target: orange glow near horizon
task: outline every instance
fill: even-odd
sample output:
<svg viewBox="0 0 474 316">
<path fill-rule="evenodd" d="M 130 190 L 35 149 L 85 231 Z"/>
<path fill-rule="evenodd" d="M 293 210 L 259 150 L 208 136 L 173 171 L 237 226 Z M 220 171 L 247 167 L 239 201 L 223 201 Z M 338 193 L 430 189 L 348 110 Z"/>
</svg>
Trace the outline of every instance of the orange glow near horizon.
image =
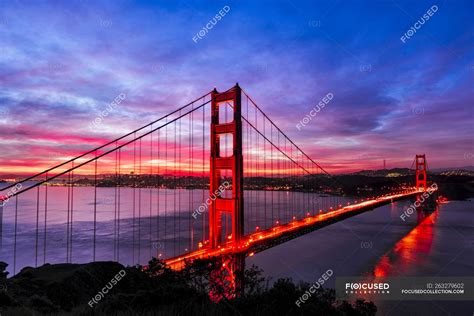
<svg viewBox="0 0 474 316">
<path fill-rule="evenodd" d="M 6 163 L 0 166 L 0 179 L 5 176 L 12 177 L 10 176 L 26 177 L 40 173 L 61 163 L 61 160 L 54 164 L 39 161 L 33 166 L 27 164 L 17 165 Z M 248 168 L 244 168 L 244 176 L 290 176 L 295 174 L 294 169 L 286 168 L 274 168 L 270 171 L 266 171 L 262 168 L 258 169 L 250 167 Z M 200 166 L 195 165 L 192 169 L 187 166 L 188 162 L 185 162 L 180 164 L 179 170 L 181 174 L 198 176 L 202 175 L 203 169 L 202 165 Z M 333 175 L 357 172 L 363 170 L 371 169 L 373 167 L 357 168 L 353 168 L 341 170 L 338 168 L 334 169 L 329 165 L 325 166 L 325 168 L 329 173 Z M 170 162 L 157 165 L 153 165 L 155 175 L 156 173 L 156 168 L 160 168 L 160 174 L 167 174 L 174 173 L 174 163 Z M 82 167 L 75 170 L 75 174 L 82 175 L 89 175 L 93 173 L 93 163 L 88 167 Z M 107 169 L 101 170 L 100 174 L 115 174 L 114 163 L 111 163 Z M 121 174 L 128 174 L 131 172 L 124 172 L 123 169 L 133 170 L 133 162 L 129 163 L 126 165 L 122 165 L 122 170 Z M 143 163 L 145 171 L 141 174 L 150 174 L 146 170 L 147 166 L 149 167 L 150 163 Z M 205 172 L 209 172 L 209 166 L 207 163 L 204 167 Z M 299 175 L 306 175 L 303 171 L 298 170 Z M 313 174 L 322 174 L 319 170 Z M 376 170 L 374 165 L 372 170 Z M 198 162 L 202 163 L 202 159 Z"/>
<path fill-rule="evenodd" d="M 201 147 L 175 146 L 171 143 L 162 143 L 158 146 L 142 142 L 141 159 L 140 158 L 140 151 L 131 144 L 124 147 L 120 150 L 120 155 L 116 155 L 116 152 L 112 152 L 98 159 L 98 174 L 116 174 L 115 166 L 118 159 L 120 163 L 121 174 L 130 174 L 133 170 L 134 174 L 165 174 L 176 173 L 176 175 L 193 175 L 200 176 L 203 172 L 209 172 L 210 154 L 206 144 L 206 148 Z M 85 151 L 59 152 L 47 152 L 47 148 L 34 148 L 31 153 L 33 158 L 0 158 L 0 178 L 5 177 L 10 178 L 31 176 L 70 160 L 81 155 Z M 307 175 L 308 173 L 298 166 L 287 157 L 280 153 L 276 155 L 266 145 L 266 149 L 256 150 L 244 148 L 244 177 L 259 176 L 284 176 Z M 338 174 L 346 172 L 350 172 L 379 167 L 373 161 L 361 162 L 356 162 L 344 165 L 327 163 L 323 167 L 332 174 Z M 288 155 L 296 162 L 306 169 L 310 174 L 322 174 L 321 170 L 307 159 L 302 163 L 301 154 L 288 152 Z M 89 175 L 94 173 L 94 160 L 74 171 L 78 175 Z M 96 152 L 92 152 L 74 161 L 75 166 L 95 158 Z M 69 163 L 52 171 L 51 176 L 72 167 L 72 163 Z M 115 145 L 108 145 L 96 153 L 99 155 L 114 149 Z M 140 159 L 142 171 L 139 172 Z"/>
<path fill-rule="evenodd" d="M 138 159 L 134 162 L 133 158 L 121 159 L 120 164 L 116 170 L 115 159 L 106 158 L 102 158 L 98 160 L 98 175 L 112 175 L 116 173 L 123 174 L 139 174 L 146 175 L 150 174 L 157 175 L 196 176 L 198 177 L 209 173 L 209 157 L 205 156 L 204 165 L 202 159 L 195 159 L 183 158 L 178 162 L 172 161 L 172 157 L 168 157 L 168 160 L 162 159 L 143 159 L 141 162 L 141 171 Z M 283 176 L 304 176 L 309 174 L 298 167 L 288 168 L 281 168 L 274 167 L 270 169 L 263 166 L 256 158 L 254 161 L 248 161 L 244 163 L 244 177 L 256 177 L 266 176 L 270 177 Z M 0 178 L 24 177 L 35 175 L 66 161 L 71 158 L 64 158 L 64 160 L 60 160 L 54 164 L 50 164 L 39 161 L 32 165 L 6 165 L 0 166 Z M 95 162 L 92 161 L 74 170 L 74 174 L 80 176 L 94 175 Z M 50 177 L 74 167 L 71 162 L 63 166 L 58 167 L 49 172 Z M 93 156 L 86 158 L 81 158 L 74 161 L 74 166 L 77 166 L 93 158 Z M 321 170 L 316 168 L 310 169 L 306 169 L 314 174 L 322 174 Z M 280 163 L 283 165 L 283 159 Z"/>
</svg>

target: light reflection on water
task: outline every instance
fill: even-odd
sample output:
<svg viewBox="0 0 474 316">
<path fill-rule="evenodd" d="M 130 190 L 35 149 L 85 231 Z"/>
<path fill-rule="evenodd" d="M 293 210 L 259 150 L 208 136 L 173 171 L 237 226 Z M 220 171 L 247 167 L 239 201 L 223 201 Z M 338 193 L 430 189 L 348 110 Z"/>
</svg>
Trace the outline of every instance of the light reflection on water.
<svg viewBox="0 0 474 316">
<path fill-rule="evenodd" d="M 440 205 L 434 213 L 413 213 L 404 223 L 399 216 L 408 208 L 413 201 L 402 201 L 381 207 L 371 212 L 367 212 L 334 224 L 246 259 L 248 264 L 255 264 L 264 269 L 266 275 L 274 281 L 279 278 L 291 278 L 295 281 L 315 282 L 328 268 L 334 270 L 334 276 L 326 283 L 324 287 L 334 287 L 337 276 L 378 276 L 382 277 L 397 276 L 474 276 L 474 201 L 454 201 Z M 474 308 L 474 302 L 461 301 L 402 301 L 375 301 L 380 315 L 416 315 L 428 313 L 432 315 L 462 314 L 471 315 Z"/>
<path fill-rule="evenodd" d="M 429 256 L 432 252 L 434 235 L 433 231 L 438 217 L 439 209 L 426 216 L 422 211 L 417 212 L 418 225 L 399 241 L 395 245 L 392 250 L 382 256 L 376 265 L 374 269 L 373 275 L 377 277 L 382 277 L 403 275 L 404 276 L 410 275 L 410 273 L 417 264 L 424 264 L 429 260 Z"/>
</svg>

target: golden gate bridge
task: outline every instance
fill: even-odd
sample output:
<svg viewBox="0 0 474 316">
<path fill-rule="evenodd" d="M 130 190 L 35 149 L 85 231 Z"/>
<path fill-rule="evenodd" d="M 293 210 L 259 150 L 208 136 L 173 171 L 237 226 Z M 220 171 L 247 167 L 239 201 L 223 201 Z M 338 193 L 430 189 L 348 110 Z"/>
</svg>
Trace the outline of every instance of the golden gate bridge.
<svg viewBox="0 0 474 316">
<path fill-rule="evenodd" d="M 345 186 L 315 161 L 282 131 L 238 84 L 221 94 L 215 89 L 148 124 L 107 143 L 31 176 L 0 188 L 1 242 L 0 260 L 11 263 L 13 275 L 22 266 L 59 262 L 82 262 L 112 260 L 133 265 L 146 263 L 153 257 L 162 259 L 174 269 L 180 269 L 189 261 L 214 257 L 225 258 L 222 265 L 228 272 L 234 286 L 239 286 L 234 273 L 244 268 L 244 258 L 319 228 L 394 201 L 418 196 L 427 190 L 426 156 L 416 155 L 415 186 L 401 186 L 380 196 L 352 199 L 342 195 Z"/>
</svg>

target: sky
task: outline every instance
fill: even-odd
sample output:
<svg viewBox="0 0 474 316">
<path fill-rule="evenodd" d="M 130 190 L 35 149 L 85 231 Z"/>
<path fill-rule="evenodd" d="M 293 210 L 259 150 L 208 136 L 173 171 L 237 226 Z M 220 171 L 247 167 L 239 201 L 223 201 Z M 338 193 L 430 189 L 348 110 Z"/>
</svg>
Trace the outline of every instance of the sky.
<svg viewBox="0 0 474 316">
<path fill-rule="evenodd" d="M 340 1 L 178 1 L 0 1 L 0 174 L 38 171 L 86 151 L 150 122 L 214 88 L 223 91 L 239 83 L 290 138 L 331 173 L 348 172 L 364 169 L 381 169 L 385 160 L 388 168 L 410 167 L 415 155 L 425 153 L 430 168 L 460 167 L 474 164 L 474 143 L 472 130 L 474 125 L 474 46 L 473 1 Z M 122 94 L 126 96 L 97 127 L 90 129 L 90 124 L 102 111 Z M 330 92 L 334 96 L 305 126 L 297 125 Z M 197 35 L 220 11 L 226 13 L 202 36 Z M 409 30 L 431 9 L 432 16 L 412 34 Z"/>
</svg>

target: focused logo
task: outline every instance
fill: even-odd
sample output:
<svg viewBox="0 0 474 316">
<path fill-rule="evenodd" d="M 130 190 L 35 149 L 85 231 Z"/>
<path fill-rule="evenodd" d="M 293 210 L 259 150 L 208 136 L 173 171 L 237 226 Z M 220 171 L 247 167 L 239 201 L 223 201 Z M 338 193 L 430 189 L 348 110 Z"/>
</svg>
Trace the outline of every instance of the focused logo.
<svg viewBox="0 0 474 316">
<path fill-rule="evenodd" d="M 377 283 L 373 282 L 351 282 L 349 283 L 345 283 L 345 289 L 347 294 L 365 294 L 369 293 L 370 294 L 374 293 L 381 294 L 390 293 L 390 285 L 389 283 L 381 282 Z"/>
</svg>

